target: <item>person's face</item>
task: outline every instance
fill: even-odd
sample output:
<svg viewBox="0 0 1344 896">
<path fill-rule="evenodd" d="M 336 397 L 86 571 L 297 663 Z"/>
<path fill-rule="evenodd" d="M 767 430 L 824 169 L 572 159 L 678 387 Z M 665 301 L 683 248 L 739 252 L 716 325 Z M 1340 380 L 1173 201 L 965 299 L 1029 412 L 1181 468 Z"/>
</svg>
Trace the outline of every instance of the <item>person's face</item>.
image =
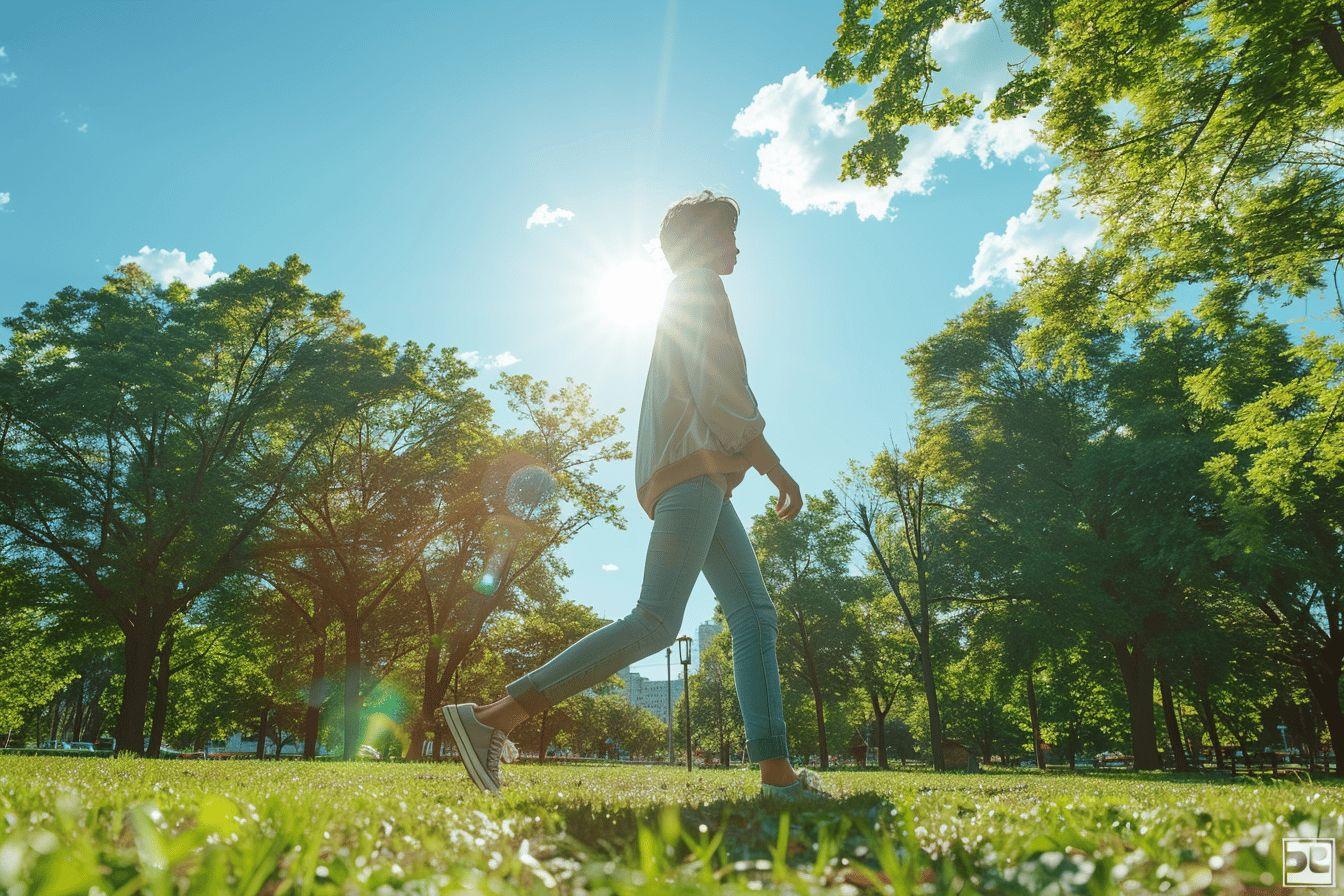
<svg viewBox="0 0 1344 896">
<path fill-rule="evenodd" d="M 710 268 L 720 275 L 727 275 L 732 273 L 735 267 L 737 257 L 740 252 L 736 243 L 735 229 L 730 227 L 723 227 L 715 234 Z"/>
</svg>

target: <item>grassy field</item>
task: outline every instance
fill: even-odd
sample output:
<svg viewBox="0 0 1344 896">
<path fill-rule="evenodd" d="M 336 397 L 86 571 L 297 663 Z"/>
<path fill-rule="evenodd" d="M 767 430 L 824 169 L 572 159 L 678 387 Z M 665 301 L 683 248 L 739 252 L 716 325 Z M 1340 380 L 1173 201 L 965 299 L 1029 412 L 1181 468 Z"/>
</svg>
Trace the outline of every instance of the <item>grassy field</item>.
<svg viewBox="0 0 1344 896">
<path fill-rule="evenodd" d="M 844 800 L 826 811 L 762 803 L 754 771 L 602 766 L 593 767 L 505 766 L 506 793 L 494 798 L 474 791 L 459 765 L 208 762 L 0 757 L 0 888 L 7 894 L 254 893 L 702 893 L 706 892 L 1059 893 L 1274 892 L 1281 881 L 1281 835 L 1344 837 L 1344 787 L 1333 781 L 1217 781 L 1129 774 L 850 772 L 826 776 Z"/>
</svg>

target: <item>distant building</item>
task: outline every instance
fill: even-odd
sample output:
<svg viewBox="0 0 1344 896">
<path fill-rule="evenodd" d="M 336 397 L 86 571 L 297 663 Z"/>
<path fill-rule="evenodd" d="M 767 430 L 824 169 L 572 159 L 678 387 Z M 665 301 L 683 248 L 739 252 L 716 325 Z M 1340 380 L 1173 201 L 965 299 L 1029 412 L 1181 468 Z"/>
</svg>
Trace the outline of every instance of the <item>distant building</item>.
<svg viewBox="0 0 1344 896">
<path fill-rule="evenodd" d="M 624 685 L 623 689 L 627 699 L 632 705 L 641 707 L 651 712 L 664 723 L 668 723 L 668 683 L 666 679 L 650 679 L 627 666 L 615 673 Z M 699 671 L 699 660 L 703 645 L 707 645 L 723 628 L 722 624 L 707 620 L 699 626 L 692 644 L 692 671 Z M 680 700 L 683 692 L 683 684 L 680 667 L 674 646 L 672 657 L 672 683 L 671 692 L 673 705 Z M 663 654 L 655 654 L 648 658 L 648 663 L 663 658 Z M 595 695 L 599 692 L 594 688 L 587 688 L 582 693 Z"/>
<path fill-rule="evenodd" d="M 724 629 L 720 623 L 712 621 L 705 621 L 698 627 L 696 639 L 693 644 L 693 656 L 695 671 L 700 671 L 700 657 L 703 648 L 709 645 L 713 638 Z"/>
<path fill-rule="evenodd" d="M 665 724 L 668 719 L 667 707 L 668 701 L 668 683 L 666 679 L 650 679 L 626 666 L 615 673 L 623 685 L 622 690 L 626 698 L 632 705 L 644 708 L 651 712 Z M 671 692 L 673 704 L 681 697 L 683 686 L 680 677 L 673 677 Z M 597 693 L 591 688 L 584 693 Z"/>
</svg>

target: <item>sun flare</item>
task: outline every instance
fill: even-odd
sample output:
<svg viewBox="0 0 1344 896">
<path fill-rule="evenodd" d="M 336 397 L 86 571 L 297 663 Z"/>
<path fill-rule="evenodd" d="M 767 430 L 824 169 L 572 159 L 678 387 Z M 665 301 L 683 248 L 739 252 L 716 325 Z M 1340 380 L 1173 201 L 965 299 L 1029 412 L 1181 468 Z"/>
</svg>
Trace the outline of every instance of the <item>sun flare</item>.
<svg viewBox="0 0 1344 896">
<path fill-rule="evenodd" d="M 657 321 L 671 274 L 662 260 L 646 250 L 640 254 L 608 263 L 597 273 L 591 293 L 596 313 L 606 325 L 622 329 L 640 329 L 653 326 Z"/>
</svg>

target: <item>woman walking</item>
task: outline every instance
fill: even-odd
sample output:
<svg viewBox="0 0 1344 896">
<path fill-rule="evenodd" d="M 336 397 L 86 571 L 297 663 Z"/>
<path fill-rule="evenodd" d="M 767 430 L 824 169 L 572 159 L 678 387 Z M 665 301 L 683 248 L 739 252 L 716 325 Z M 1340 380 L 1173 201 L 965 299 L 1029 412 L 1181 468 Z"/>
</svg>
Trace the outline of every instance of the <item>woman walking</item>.
<svg viewBox="0 0 1344 896">
<path fill-rule="evenodd" d="M 794 769 L 789 758 L 776 653 L 777 616 L 746 532 L 729 498 L 751 467 L 779 488 L 774 510 L 785 521 L 801 510 L 801 491 L 762 434 L 765 424 L 747 380 L 745 360 L 721 277 L 733 272 L 739 252 L 735 236 L 739 210 L 734 200 L 706 191 L 672 205 L 662 223 L 659 242 L 674 274 L 658 324 L 644 391 L 636 450 L 636 495 L 653 522 L 639 600 L 629 614 L 584 637 L 549 661 L 506 685 L 506 696 L 487 705 L 457 704 L 441 708 L 471 779 L 485 791 L 500 790 L 499 760 L 505 751 L 517 752 L 507 734 L 525 719 L 605 679 L 628 664 L 664 650 L 676 640 L 693 585 L 702 571 L 724 611 L 732 637 L 735 683 L 746 732 L 748 757 L 760 765 L 763 795 L 790 799 L 805 795 L 825 795 L 818 775 L 807 769 Z"/>
</svg>

